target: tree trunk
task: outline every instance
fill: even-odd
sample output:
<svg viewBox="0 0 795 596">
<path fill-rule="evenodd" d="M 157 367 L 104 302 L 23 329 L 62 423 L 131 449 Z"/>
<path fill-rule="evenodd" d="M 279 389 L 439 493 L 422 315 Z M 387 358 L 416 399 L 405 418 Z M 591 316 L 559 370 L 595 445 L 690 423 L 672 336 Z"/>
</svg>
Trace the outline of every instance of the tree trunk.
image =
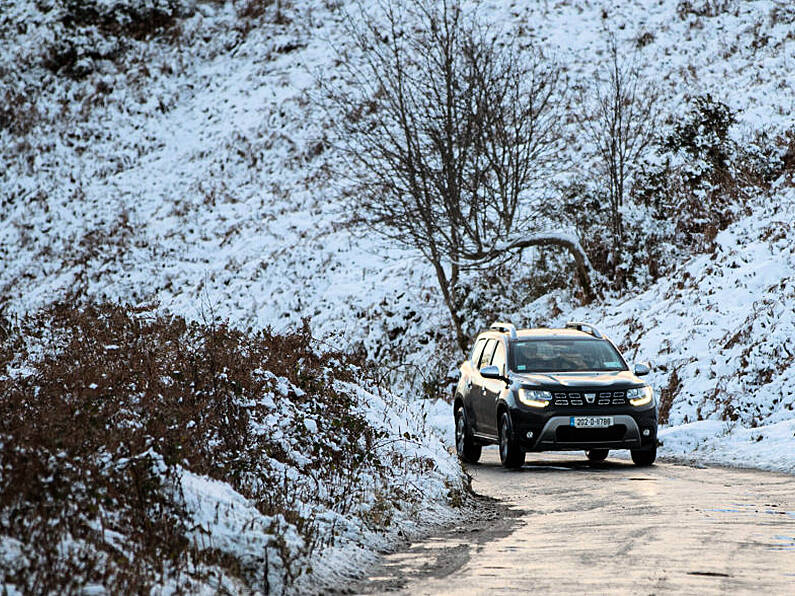
<svg viewBox="0 0 795 596">
<path fill-rule="evenodd" d="M 439 285 L 446 305 L 449 311 L 455 332 L 457 344 L 463 353 L 466 355 L 469 341 L 463 332 L 461 321 L 454 298 L 453 293 L 443 267 L 439 261 L 432 262 L 434 267 Z"/>
</svg>

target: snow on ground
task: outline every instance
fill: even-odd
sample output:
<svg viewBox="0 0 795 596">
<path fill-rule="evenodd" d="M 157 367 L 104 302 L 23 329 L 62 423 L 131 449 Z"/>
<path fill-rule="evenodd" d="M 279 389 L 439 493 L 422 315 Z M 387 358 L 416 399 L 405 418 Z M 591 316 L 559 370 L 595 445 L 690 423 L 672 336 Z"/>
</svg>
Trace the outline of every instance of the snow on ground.
<svg viewBox="0 0 795 596">
<path fill-rule="evenodd" d="M 755 428 L 745 428 L 717 420 L 708 420 L 672 426 L 663 430 L 659 436 L 664 445 L 660 452 L 663 456 L 672 456 L 679 460 L 695 463 L 723 465 L 754 468 L 795 473 L 795 458 L 793 446 L 795 434 L 795 421 L 791 419 L 785 421 L 766 425 Z"/>
<path fill-rule="evenodd" d="M 665 421 L 660 430 L 661 455 L 697 462 L 795 472 L 795 348 L 791 342 L 795 334 L 795 191 L 786 188 L 772 201 L 754 206 L 754 212 L 717 235 L 714 251 L 685 261 L 673 276 L 660 280 L 635 297 L 614 297 L 586 307 L 573 307 L 565 296 L 554 294 L 536 301 L 513 318 L 521 326 L 562 326 L 571 319 L 594 322 L 618 344 L 629 362 L 651 360 L 655 369 L 647 379 L 653 387 Z M 450 445 L 454 445 L 451 408 L 445 401 L 424 402 L 428 421 Z"/>
<path fill-rule="evenodd" d="M 621 348 L 629 360 L 651 360 L 656 368 L 648 378 L 667 417 L 667 426 L 661 433 L 662 453 L 727 464 L 795 471 L 795 349 L 792 344 L 795 326 L 795 191 L 785 191 L 718 235 L 713 253 L 694 257 L 669 278 L 660 280 L 638 296 L 608 301 L 602 305 L 573 309 L 550 320 L 549 324 L 562 325 L 567 320 L 595 320 Z M 534 304 L 528 319 L 547 311 L 548 305 Z"/>
<path fill-rule="evenodd" d="M 376 562 L 379 552 L 393 547 L 396 542 L 420 536 L 431 528 L 462 520 L 466 511 L 450 505 L 450 497 L 454 493 L 464 496 L 461 469 L 457 459 L 426 425 L 423 417 L 412 411 L 408 403 L 389 394 L 370 392 L 358 386 L 350 384 L 339 388 L 358 395 L 369 422 L 376 428 L 386 430 L 385 439 L 375 448 L 383 461 L 401 461 L 404 467 L 390 471 L 389 485 L 380 486 L 377 478 L 364 476 L 356 490 L 368 493 L 351 514 L 343 514 L 321 507 L 309 500 L 303 506 L 312 513 L 312 522 L 317 525 L 321 534 L 336 533 L 334 545 L 319 550 L 308 563 L 311 571 L 299 577 L 294 585 L 287 587 L 293 593 L 320 593 L 345 586 L 347 582 L 361 577 L 364 570 Z M 260 565 L 267 545 L 273 550 L 274 524 L 287 530 L 283 535 L 288 547 L 300 552 L 301 539 L 286 520 L 264 516 L 246 499 L 227 484 L 183 471 L 181 481 L 187 507 L 194 525 L 190 539 L 232 555 L 243 565 Z M 404 499 L 400 507 L 383 509 L 386 515 L 394 516 L 387 528 L 363 525 L 354 515 L 359 511 L 376 510 L 378 498 L 391 499 L 391 493 L 413 495 L 412 500 Z M 276 594 L 284 589 L 277 565 L 272 574 L 270 588 Z M 233 592 L 243 589 L 231 583 L 225 587 Z M 417 461 L 433 462 L 418 468 Z M 324 482 L 316 479 L 316 486 L 321 489 Z M 296 469 L 288 469 L 285 473 L 301 473 Z M 220 579 L 230 582 L 229 578 L 220 573 Z M 272 554 L 271 565 L 278 559 Z"/>
<path fill-rule="evenodd" d="M 159 301 L 163 308 L 197 319 L 210 314 L 249 329 L 267 325 L 286 330 L 309 316 L 316 336 L 341 348 L 364 348 L 373 359 L 391 358 L 384 364 L 446 370 L 452 362 L 438 362 L 438 354 L 451 354 L 449 323 L 429 269 L 418 257 L 343 225 L 346 210 L 328 168 L 336 163 L 327 122 L 311 101 L 317 72 L 333 78 L 339 67 L 329 44 L 344 46 L 340 15 L 318 0 L 287 6 L 285 25 L 263 18 L 245 25 L 231 3 L 197 2 L 198 10 L 182 23 L 183 44 L 137 42 L 118 66 L 104 61 L 95 73 L 78 82 L 51 74 L 35 61 L 21 71 L 16 67 L 52 35 L 51 20 L 30 2 L 11 5 L 4 18 L 26 22 L 0 54 L 1 63 L 32 96 L 39 118 L 27 133 L 0 130 L 4 168 L 0 175 L 0 305 L 17 312 L 32 310 L 68 293 L 136 302 Z M 715 252 L 693 258 L 678 274 L 643 291 L 576 309 L 561 295 L 538 300 L 514 317 L 517 324 L 561 323 L 570 317 L 599 321 L 633 358 L 650 358 L 659 367 L 650 379 L 659 394 L 666 387 L 671 400 L 662 453 L 697 456 L 721 462 L 792 470 L 793 293 L 792 192 L 782 191 L 764 208 L 720 234 Z M 490 0 L 482 9 L 492 22 L 520 22 L 527 38 L 549 44 L 573 81 L 592 78 L 612 34 L 623 52 L 663 86 L 666 110 L 677 111 L 688 96 L 709 92 L 739 112 L 738 134 L 766 127 L 774 133 L 792 127 L 795 102 L 793 72 L 795 10 L 787 0 L 733 2 L 715 17 L 697 9 L 703 2 L 633 0 L 619 4 L 588 0 L 524 3 Z M 443 406 L 427 405 L 429 420 L 450 437 Z M 349 560 L 344 546 L 337 557 Z"/>
<path fill-rule="evenodd" d="M 41 73 L 41 66 L 19 74 L 37 93 L 37 107 L 46 117 L 16 144 L 2 131 L 6 170 L 0 176 L 4 196 L 16 198 L 0 221 L 0 292 L 11 310 L 29 310 L 71 290 L 94 296 L 140 301 L 155 298 L 166 308 L 193 318 L 209 309 L 244 326 L 288 328 L 310 315 L 316 335 L 345 347 L 361 347 L 377 359 L 389 343 L 408 367 L 446 368 L 436 354 L 450 354 L 449 325 L 429 267 L 414 255 L 385 245 L 371 235 L 347 229 L 338 185 L 329 178 L 328 167 L 336 162 L 326 118 L 311 101 L 316 73 L 333 79 L 338 68 L 329 45 L 345 46 L 340 14 L 329 11 L 327 3 L 312 0 L 286 8 L 287 25 L 276 25 L 263 18 L 246 32 L 231 3 L 198 3 L 199 10 L 182 25 L 188 44 L 138 44 L 126 68 L 103 70 L 77 83 Z M 794 41 L 789 37 L 795 11 L 786 1 L 737 2 L 714 18 L 680 10 L 679 2 L 633 1 L 614 6 L 587 0 L 552 3 L 487 2 L 481 10 L 489 21 L 520 23 L 528 38 L 550 46 L 573 81 L 592 79 L 610 36 L 615 35 L 624 52 L 664 86 L 665 109 L 678 110 L 687 96 L 709 92 L 738 111 L 742 130 L 763 126 L 774 132 L 791 126 L 795 91 L 791 77 Z M 20 48 L 4 57 L 9 67 L 22 55 L 34 52 L 48 21 L 37 15 L 17 40 Z M 31 9 L 20 2 L 14 7 L 22 19 Z"/>
</svg>

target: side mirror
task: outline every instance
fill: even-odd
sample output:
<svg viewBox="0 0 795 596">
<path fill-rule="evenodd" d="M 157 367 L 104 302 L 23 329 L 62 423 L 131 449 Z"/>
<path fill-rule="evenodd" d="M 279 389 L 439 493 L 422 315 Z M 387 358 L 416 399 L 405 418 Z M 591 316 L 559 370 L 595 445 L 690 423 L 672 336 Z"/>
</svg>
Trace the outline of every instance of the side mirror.
<svg viewBox="0 0 795 596">
<path fill-rule="evenodd" d="M 480 374 L 483 378 L 500 380 L 504 380 L 504 378 L 501 373 L 501 372 L 497 366 L 493 366 L 485 366 L 480 369 Z"/>
<path fill-rule="evenodd" d="M 633 371 L 636 376 L 644 376 L 650 373 L 652 368 L 651 363 L 647 361 L 648 362 L 641 362 L 635 363 L 634 367 L 634 371 Z"/>
</svg>

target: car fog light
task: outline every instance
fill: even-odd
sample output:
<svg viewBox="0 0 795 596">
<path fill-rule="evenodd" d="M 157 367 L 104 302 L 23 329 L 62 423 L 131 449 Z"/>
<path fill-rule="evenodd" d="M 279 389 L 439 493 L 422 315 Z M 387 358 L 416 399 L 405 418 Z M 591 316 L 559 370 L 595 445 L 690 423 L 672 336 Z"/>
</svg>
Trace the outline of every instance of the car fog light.
<svg viewBox="0 0 795 596">
<path fill-rule="evenodd" d="M 650 429 L 644 429 L 643 432 L 643 436 L 647 437 L 650 436 Z"/>
<path fill-rule="evenodd" d="M 531 431 L 527 432 L 526 436 L 528 439 L 532 439 L 534 435 L 535 434 Z"/>
</svg>

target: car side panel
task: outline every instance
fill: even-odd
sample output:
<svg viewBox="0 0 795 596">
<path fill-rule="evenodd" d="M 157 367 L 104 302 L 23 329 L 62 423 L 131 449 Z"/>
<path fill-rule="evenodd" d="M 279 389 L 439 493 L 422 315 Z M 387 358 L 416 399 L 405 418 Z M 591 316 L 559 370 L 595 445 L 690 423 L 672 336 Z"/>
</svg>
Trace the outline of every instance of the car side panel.
<svg viewBox="0 0 795 596">
<path fill-rule="evenodd" d="M 484 379 L 481 389 L 481 395 L 480 399 L 481 409 L 481 416 L 479 422 L 479 432 L 493 436 L 497 436 L 497 405 L 505 385 L 502 381 L 491 379 Z"/>
<path fill-rule="evenodd" d="M 481 414 L 480 427 L 483 433 L 495 436 L 497 435 L 497 408 L 499 400 L 506 387 L 505 381 L 493 379 L 482 379 L 481 392 Z M 490 363 L 499 367 L 502 374 L 506 375 L 506 347 L 504 341 L 499 340 Z"/>
<path fill-rule="evenodd" d="M 484 355 L 485 359 L 481 359 L 478 366 L 475 371 L 470 396 L 472 402 L 475 415 L 473 423 L 473 428 L 476 433 L 492 436 L 495 434 L 494 429 L 496 425 L 490 425 L 490 409 L 487 396 L 484 390 L 485 385 L 491 381 L 483 378 L 480 374 L 479 368 L 490 364 L 493 353 L 493 349 L 496 345 L 497 340 L 490 337 L 484 349 Z"/>
<path fill-rule="evenodd" d="M 475 382 L 479 376 L 476 366 L 485 345 L 487 337 L 480 336 L 475 341 L 472 352 L 469 359 L 465 360 L 460 368 L 461 376 L 457 389 L 457 392 L 463 400 L 467 416 L 474 429 L 474 422 L 476 418 L 476 406 L 479 389 Z"/>
</svg>

